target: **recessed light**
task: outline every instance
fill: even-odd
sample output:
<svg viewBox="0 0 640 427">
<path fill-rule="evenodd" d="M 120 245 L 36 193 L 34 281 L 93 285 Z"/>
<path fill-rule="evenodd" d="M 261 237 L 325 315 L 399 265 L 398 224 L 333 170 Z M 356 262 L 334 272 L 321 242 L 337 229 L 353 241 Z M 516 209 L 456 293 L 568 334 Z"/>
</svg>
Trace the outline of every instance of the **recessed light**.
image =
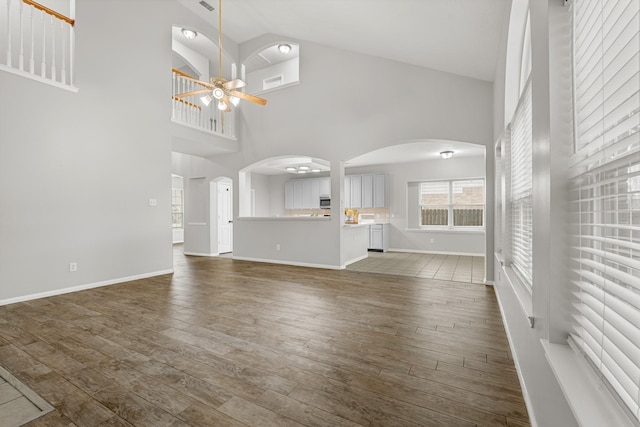
<svg viewBox="0 0 640 427">
<path fill-rule="evenodd" d="M 444 159 L 448 159 L 451 158 L 454 153 L 453 151 L 447 150 L 449 151 L 444 151 L 440 152 L 440 156 Z"/>
<path fill-rule="evenodd" d="M 318 173 L 322 171 L 319 169 L 312 169 L 311 172 L 314 173 Z"/>
<path fill-rule="evenodd" d="M 293 172 L 295 172 L 297 169 L 294 167 L 286 167 L 286 171 Z"/>
<path fill-rule="evenodd" d="M 278 49 L 281 53 L 286 54 L 288 54 L 292 49 L 291 45 L 284 43 L 278 45 Z"/>
<path fill-rule="evenodd" d="M 308 172 L 305 170 L 298 170 L 297 173 L 300 174 L 305 174 Z"/>
<path fill-rule="evenodd" d="M 307 171 L 311 168 L 308 166 L 306 166 L 302 165 L 304 166 L 299 166 L 299 168 L 297 169 Z"/>
<path fill-rule="evenodd" d="M 190 40 L 192 40 L 196 38 L 198 34 L 196 31 L 185 28 L 181 28 L 183 29 L 181 31 L 184 37 Z"/>
</svg>

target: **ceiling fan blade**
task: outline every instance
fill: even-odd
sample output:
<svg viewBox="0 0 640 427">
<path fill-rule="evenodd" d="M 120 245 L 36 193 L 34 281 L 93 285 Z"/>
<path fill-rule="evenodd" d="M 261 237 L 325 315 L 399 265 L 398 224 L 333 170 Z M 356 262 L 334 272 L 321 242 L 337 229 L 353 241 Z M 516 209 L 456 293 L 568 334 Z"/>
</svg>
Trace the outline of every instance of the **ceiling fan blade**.
<svg viewBox="0 0 640 427">
<path fill-rule="evenodd" d="M 229 94 L 229 95 L 233 96 L 252 102 L 262 105 L 266 105 L 267 101 L 266 99 L 261 98 L 248 94 L 239 91 L 231 90 L 230 89 Z"/>
<path fill-rule="evenodd" d="M 201 90 L 193 91 L 175 95 L 176 98 L 182 98 L 197 95 L 203 94 L 211 92 L 211 89 L 203 89 Z"/>
<path fill-rule="evenodd" d="M 235 80 L 224 82 L 223 86 L 225 90 L 232 90 L 241 88 L 246 86 L 246 82 L 240 79 L 235 79 Z"/>
</svg>

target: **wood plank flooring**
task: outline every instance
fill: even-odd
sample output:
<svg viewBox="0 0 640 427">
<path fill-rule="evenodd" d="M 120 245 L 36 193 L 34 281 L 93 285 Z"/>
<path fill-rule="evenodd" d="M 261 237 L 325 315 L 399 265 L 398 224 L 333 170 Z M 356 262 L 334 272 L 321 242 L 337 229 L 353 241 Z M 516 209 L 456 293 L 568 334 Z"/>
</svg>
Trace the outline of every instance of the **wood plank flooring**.
<svg viewBox="0 0 640 427">
<path fill-rule="evenodd" d="M 30 423 L 29 426 L 284 426 L 525 426 L 530 425 L 492 287 L 480 285 L 347 271 L 335 271 L 238 261 L 226 258 L 200 258 L 177 255 L 174 274 L 0 307 L 0 364 L 55 407 L 54 411 Z"/>
</svg>

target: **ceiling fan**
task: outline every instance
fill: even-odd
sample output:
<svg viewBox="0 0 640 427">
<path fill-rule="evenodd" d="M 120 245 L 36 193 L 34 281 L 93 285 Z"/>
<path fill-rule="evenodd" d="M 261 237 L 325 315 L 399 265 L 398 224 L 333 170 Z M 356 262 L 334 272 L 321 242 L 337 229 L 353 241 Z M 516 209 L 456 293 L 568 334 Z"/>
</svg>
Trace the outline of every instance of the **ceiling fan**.
<svg viewBox="0 0 640 427">
<path fill-rule="evenodd" d="M 222 0 L 219 0 L 218 15 L 219 41 L 219 72 L 217 77 L 212 77 L 209 83 L 187 77 L 185 78 L 199 84 L 207 89 L 197 90 L 176 95 L 175 98 L 184 98 L 197 95 L 202 95 L 201 100 L 207 106 L 215 99 L 218 109 L 224 112 L 231 112 L 231 105 L 238 106 L 240 99 L 242 99 L 262 105 L 266 105 L 267 100 L 237 90 L 247 85 L 242 79 L 226 80 L 222 75 Z"/>
</svg>

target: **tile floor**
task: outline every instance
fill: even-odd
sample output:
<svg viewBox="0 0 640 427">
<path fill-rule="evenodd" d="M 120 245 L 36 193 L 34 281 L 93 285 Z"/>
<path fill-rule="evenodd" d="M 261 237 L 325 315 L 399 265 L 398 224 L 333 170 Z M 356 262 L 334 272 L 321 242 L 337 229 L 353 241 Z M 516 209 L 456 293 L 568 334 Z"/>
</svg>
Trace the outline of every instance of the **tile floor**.
<svg viewBox="0 0 640 427">
<path fill-rule="evenodd" d="M 485 277 L 484 264 L 484 256 L 467 256 L 432 254 L 409 253 L 399 252 L 369 252 L 367 258 L 347 266 L 346 270 L 417 277 L 460 282 L 484 284 Z"/>
<path fill-rule="evenodd" d="M 0 427 L 16 427 L 21 426 L 51 411 L 54 408 L 28 388 L 2 367 L 0 367 Z"/>
</svg>

